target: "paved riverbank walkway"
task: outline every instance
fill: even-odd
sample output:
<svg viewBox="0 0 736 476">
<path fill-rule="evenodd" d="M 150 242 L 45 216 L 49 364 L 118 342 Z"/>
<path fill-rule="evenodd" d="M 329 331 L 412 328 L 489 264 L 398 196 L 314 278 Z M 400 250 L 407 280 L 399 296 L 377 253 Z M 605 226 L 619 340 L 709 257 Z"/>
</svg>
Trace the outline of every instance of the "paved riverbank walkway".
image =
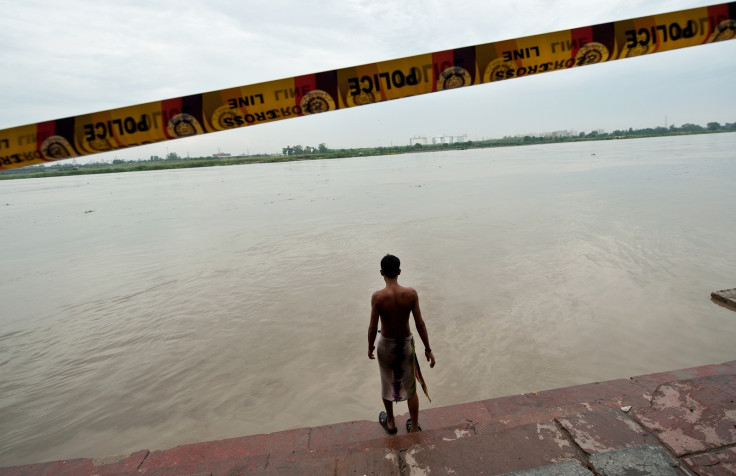
<svg viewBox="0 0 736 476">
<path fill-rule="evenodd" d="M 400 433 L 389 437 L 376 421 L 358 421 L 223 440 L 183 445 L 169 450 L 141 451 L 118 457 L 56 461 L 0 469 L 0 475 L 60 475 L 77 476 L 100 475 L 304 475 L 428 475 L 511 474 L 524 476 L 565 475 L 736 475 L 736 361 L 718 364 L 462 404 L 421 411 L 422 434 L 405 434 L 405 416 L 396 418 Z"/>
</svg>

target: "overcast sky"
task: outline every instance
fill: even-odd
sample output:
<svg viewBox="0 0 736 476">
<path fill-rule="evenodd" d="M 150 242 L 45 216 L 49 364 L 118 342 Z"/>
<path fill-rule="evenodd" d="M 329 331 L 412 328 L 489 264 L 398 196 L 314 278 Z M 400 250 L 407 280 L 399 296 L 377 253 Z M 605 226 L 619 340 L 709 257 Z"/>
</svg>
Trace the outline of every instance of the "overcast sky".
<svg viewBox="0 0 736 476">
<path fill-rule="evenodd" d="M 719 3 L 696 0 L 599 0 L 518 0 L 392 1 L 329 0 L 318 2 L 275 0 L 265 1 L 201 0 L 0 0 L 0 129 L 152 101 L 384 60 Z M 413 135 L 467 134 L 470 140 L 566 129 L 582 131 L 651 127 L 666 124 L 736 122 L 736 40 L 388 102 L 92 156 L 95 160 L 146 158 L 171 152 L 199 157 L 217 152 L 240 153 L 280 152 L 284 146 L 325 144 L 331 148 L 407 145 Z"/>
</svg>

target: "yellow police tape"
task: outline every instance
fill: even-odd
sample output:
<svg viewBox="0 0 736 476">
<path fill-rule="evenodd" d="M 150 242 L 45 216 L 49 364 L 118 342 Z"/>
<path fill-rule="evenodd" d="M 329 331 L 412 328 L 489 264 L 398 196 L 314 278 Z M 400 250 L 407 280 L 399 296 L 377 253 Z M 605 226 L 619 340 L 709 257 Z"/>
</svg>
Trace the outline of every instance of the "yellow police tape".
<svg viewBox="0 0 736 476">
<path fill-rule="evenodd" d="M 736 36 L 736 1 L 717 5 L 626 20 L 409 57 L 198 94 L 0 130 L 0 170 L 93 154 L 212 132 L 259 124 L 444 90 L 499 81 L 731 39 Z"/>
</svg>

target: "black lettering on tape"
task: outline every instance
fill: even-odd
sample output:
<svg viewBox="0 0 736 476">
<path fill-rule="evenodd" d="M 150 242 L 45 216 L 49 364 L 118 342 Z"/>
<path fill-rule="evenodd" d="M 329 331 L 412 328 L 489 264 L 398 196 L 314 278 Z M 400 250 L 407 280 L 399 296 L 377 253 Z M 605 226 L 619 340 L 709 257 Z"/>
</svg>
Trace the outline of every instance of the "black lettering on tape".
<svg viewBox="0 0 736 476">
<path fill-rule="evenodd" d="M 95 140 L 94 126 L 91 124 L 86 124 L 83 126 L 84 136 L 84 140 L 89 142 Z"/>
<path fill-rule="evenodd" d="M 505 51 L 502 54 L 503 59 L 508 62 L 519 59 L 530 59 L 532 56 L 532 52 L 534 52 L 534 56 L 539 57 L 540 55 L 539 46 L 534 46 L 515 50 Z M 564 45 L 559 42 L 553 42 L 552 47 L 554 53 L 556 44 L 561 44 L 564 50 Z"/>
<path fill-rule="evenodd" d="M 399 88 L 403 87 L 405 84 L 406 79 L 404 73 L 400 70 L 395 70 L 391 75 L 391 81 L 394 87 Z"/>
<path fill-rule="evenodd" d="M 107 129 L 104 122 L 98 122 L 95 124 L 96 136 L 99 139 L 105 139 L 107 136 Z M 98 131 L 101 130 L 101 132 Z"/>
<path fill-rule="evenodd" d="M 429 82 L 430 80 L 429 72 L 433 69 L 431 64 L 426 64 L 428 65 L 423 65 L 422 69 L 423 71 L 423 82 Z"/>
<path fill-rule="evenodd" d="M 638 43 L 637 40 L 637 35 L 636 30 L 629 30 L 625 31 L 626 48 L 636 48 Z M 553 50 L 554 52 L 554 47 Z"/>
<path fill-rule="evenodd" d="M 361 78 L 361 87 L 362 85 L 361 91 L 365 93 L 369 93 L 373 91 L 373 82 L 370 77 L 370 76 L 366 75 Z M 365 85 L 367 82 L 367 86 Z"/>
<path fill-rule="evenodd" d="M 131 117 L 126 117 L 123 122 L 124 129 L 127 134 L 133 134 L 137 131 L 136 120 Z"/>
<path fill-rule="evenodd" d="M 122 135 L 124 134 L 123 130 L 122 119 L 114 119 L 112 122 L 118 126 L 118 135 Z"/>
<path fill-rule="evenodd" d="M 389 91 L 391 88 L 391 81 L 388 72 L 381 72 L 383 73 L 379 73 L 379 77 L 385 80 L 386 86 L 386 87 Z"/>
<path fill-rule="evenodd" d="M 682 36 L 682 30 L 680 26 L 677 22 L 675 22 L 670 24 L 668 30 L 670 39 L 674 41 L 679 40 Z"/>
<path fill-rule="evenodd" d="M 412 67 L 408 75 L 406 75 L 406 84 L 410 86 L 413 86 L 418 84 L 419 80 L 421 77 L 421 71 L 420 69 L 416 67 Z"/>
<path fill-rule="evenodd" d="M 150 130 L 149 120 L 149 116 L 146 114 L 142 114 L 140 120 L 137 124 L 137 130 L 141 132 L 145 132 L 149 130 Z"/>
<path fill-rule="evenodd" d="M 698 27 L 697 29 L 697 24 L 696 22 L 692 20 L 688 20 L 687 24 L 686 24 L 685 28 L 682 29 L 682 37 L 685 38 L 691 38 L 697 35 Z"/>
<path fill-rule="evenodd" d="M 19 136 L 18 141 L 19 139 L 19 145 L 29 144 L 34 144 L 36 141 L 36 135 L 34 134 L 26 134 Z"/>
<path fill-rule="evenodd" d="M 361 91 L 360 92 L 360 87 L 358 78 L 357 77 L 355 78 L 349 78 L 348 81 L 348 86 L 349 90 L 348 91 L 350 95 L 355 96 L 359 95 Z"/>
</svg>

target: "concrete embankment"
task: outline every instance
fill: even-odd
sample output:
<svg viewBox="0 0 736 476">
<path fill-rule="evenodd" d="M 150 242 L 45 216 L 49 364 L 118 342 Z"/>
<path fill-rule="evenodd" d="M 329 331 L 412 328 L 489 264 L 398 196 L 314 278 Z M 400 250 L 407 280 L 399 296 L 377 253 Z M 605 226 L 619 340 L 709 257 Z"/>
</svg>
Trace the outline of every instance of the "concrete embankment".
<svg viewBox="0 0 736 476">
<path fill-rule="evenodd" d="M 736 360 L 726 363 L 653 374 L 425 410 L 420 413 L 421 433 L 405 434 L 404 424 L 407 416 L 397 417 L 398 435 L 388 436 L 376 421 L 358 421 L 179 446 L 168 450 L 144 450 L 118 457 L 56 461 L 0 469 L 0 475 L 169 475 L 310 474 L 314 475 L 371 474 L 392 475 L 437 474 L 604 475 L 736 475 Z"/>
</svg>

